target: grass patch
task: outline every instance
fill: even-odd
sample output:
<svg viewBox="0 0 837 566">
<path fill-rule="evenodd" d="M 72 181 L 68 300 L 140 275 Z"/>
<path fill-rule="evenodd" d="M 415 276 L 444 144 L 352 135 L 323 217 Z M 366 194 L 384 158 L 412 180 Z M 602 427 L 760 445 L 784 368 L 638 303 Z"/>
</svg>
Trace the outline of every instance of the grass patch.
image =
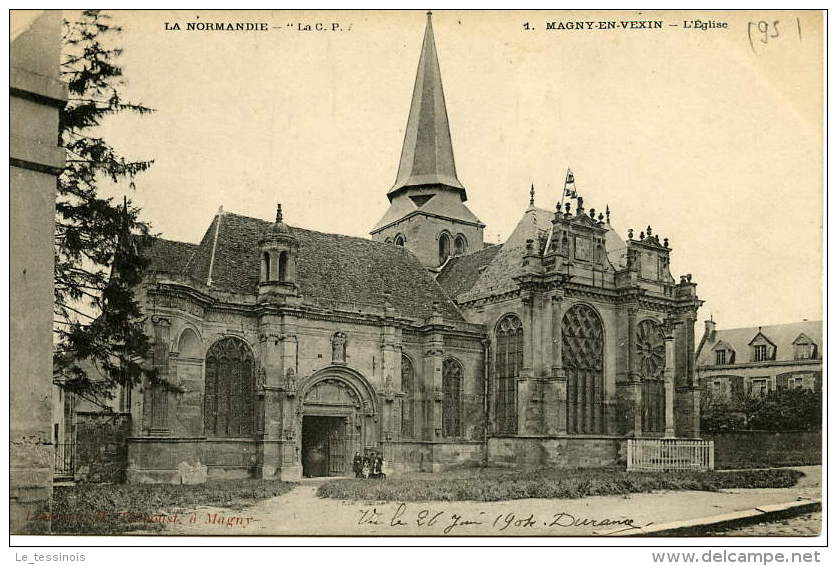
<svg viewBox="0 0 837 566">
<path fill-rule="evenodd" d="M 688 490 L 711 491 L 736 488 L 791 488 L 804 474 L 796 470 L 749 470 L 726 472 L 632 472 L 614 469 L 541 469 L 522 471 L 490 469 L 463 470 L 433 474 L 414 474 L 383 480 L 335 480 L 322 484 L 317 491 L 319 497 L 347 500 L 378 501 L 499 501 L 530 498 L 548 498 L 571 499 L 597 495 L 618 495 L 665 490 Z"/>
<path fill-rule="evenodd" d="M 52 528 L 54 534 L 122 534 L 139 530 L 163 531 L 166 520 L 179 511 L 193 509 L 199 506 L 211 506 L 234 510 L 241 509 L 258 501 L 286 493 L 293 487 L 293 483 L 270 480 L 243 479 L 220 481 L 196 485 L 149 484 L 112 485 L 94 484 L 55 487 L 53 491 L 52 516 Z"/>
</svg>

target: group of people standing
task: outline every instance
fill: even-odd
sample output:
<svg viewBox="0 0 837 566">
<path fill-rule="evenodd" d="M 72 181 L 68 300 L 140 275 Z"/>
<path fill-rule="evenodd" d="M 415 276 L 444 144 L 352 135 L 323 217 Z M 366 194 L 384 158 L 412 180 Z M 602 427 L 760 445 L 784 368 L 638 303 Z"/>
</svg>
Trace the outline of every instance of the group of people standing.
<svg viewBox="0 0 837 566">
<path fill-rule="evenodd" d="M 356 478 L 366 479 L 369 478 L 385 478 L 383 471 L 384 460 L 381 453 L 376 453 L 375 451 L 371 451 L 362 456 L 359 451 L 356 451 L 352 464 L 352 468 Z"/>
</svg>

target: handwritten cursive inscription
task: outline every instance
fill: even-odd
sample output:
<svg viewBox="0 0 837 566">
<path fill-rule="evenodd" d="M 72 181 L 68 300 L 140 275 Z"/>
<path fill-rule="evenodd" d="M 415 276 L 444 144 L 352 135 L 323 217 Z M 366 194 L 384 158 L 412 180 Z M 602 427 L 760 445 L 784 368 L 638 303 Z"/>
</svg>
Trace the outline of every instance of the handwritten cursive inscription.
<svg viewBox="0 0 837 566">
<path fill-rule="evenodd" d="M 391 512 L 382 510 L 376 507 L 363 508 L 359 510 L 358 525 L 377 527 L 440 531 L 444 534 L 463 534 L 471 530 L 477 530 L 499 532 L 512 532 L 533 531 L 539 529 L 574 529 L 583 531 L 587 534 L 602 534 L 612 535 L 642 528 L 649 525 L 637 525 L 634 519 L 622 517 L 610 518 L 599 518 L 578 516 L 562 511 L 556 512 L 551 515 L 539 517 L 532 513 L 522 513 L 513 511 L 502 513 L 489 513 L 482 511 L 467 516 L 463 514 L 446 510 L 423 507 L 410 508 L 406 503 L 401 503 Z"/>
</svg>

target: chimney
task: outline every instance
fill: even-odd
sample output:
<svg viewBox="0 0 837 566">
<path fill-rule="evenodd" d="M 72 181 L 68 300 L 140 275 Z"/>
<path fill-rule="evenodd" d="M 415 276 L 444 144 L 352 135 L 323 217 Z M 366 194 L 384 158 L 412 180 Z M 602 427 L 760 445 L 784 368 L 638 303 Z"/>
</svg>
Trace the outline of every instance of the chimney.
<svg viewBox="0 0 837 566">
<path fill-rule="evenodd" d="M 713 337 L 715 330 L 716 323 L 711 319 L 705 321 L 705 333 L 708 337 L 710 339 Z"/>
</svg>

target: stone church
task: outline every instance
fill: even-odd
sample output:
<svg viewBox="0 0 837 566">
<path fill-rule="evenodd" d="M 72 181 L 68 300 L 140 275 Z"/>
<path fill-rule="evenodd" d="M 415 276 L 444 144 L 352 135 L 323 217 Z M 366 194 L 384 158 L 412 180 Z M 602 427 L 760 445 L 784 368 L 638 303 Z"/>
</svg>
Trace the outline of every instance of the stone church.
<svg viewBox="0 0 837 566">
<path fill-rule="evenodd" d="M 699 390 L 694 371 L 694 323 L 700 302 L 690 274 L 675 280 L 669 272 L 670 243 L 648 229 L 622 237 L 610 223 L 610 215 L 586 209 L 582 197 L 553 211 L 536 208 L 532 199 L 506 243 L 486 245 L 483 222 L 466 206 L 468 191 L 457 174 L 431 20 L 428 16 L 396 182 L 386 194 L 390 205 L 367 239 L 318 232 L 294 226 L 292 215 L 284 217 L 280 206 L 272 222 L 219 210 L 198 244 L 156 239 L 150 250 L 151 266 L 140 292 L 154 344 L 153 364 L 173 387 L 147 385 L 122 395 L 132 415 L 132 435 L 128 441 L 128 481 L 179 482 L 185 467 L 206 466 L 209 478 L 255 477 L 293 479 L 305 476 L 349 476 L 354 453 L 382 452 L 387 473 L 434 471 L 469 464 L 584 466 L 624 465 L 625 438 L 696 438 L 699 434 Z"/>
</svg>

